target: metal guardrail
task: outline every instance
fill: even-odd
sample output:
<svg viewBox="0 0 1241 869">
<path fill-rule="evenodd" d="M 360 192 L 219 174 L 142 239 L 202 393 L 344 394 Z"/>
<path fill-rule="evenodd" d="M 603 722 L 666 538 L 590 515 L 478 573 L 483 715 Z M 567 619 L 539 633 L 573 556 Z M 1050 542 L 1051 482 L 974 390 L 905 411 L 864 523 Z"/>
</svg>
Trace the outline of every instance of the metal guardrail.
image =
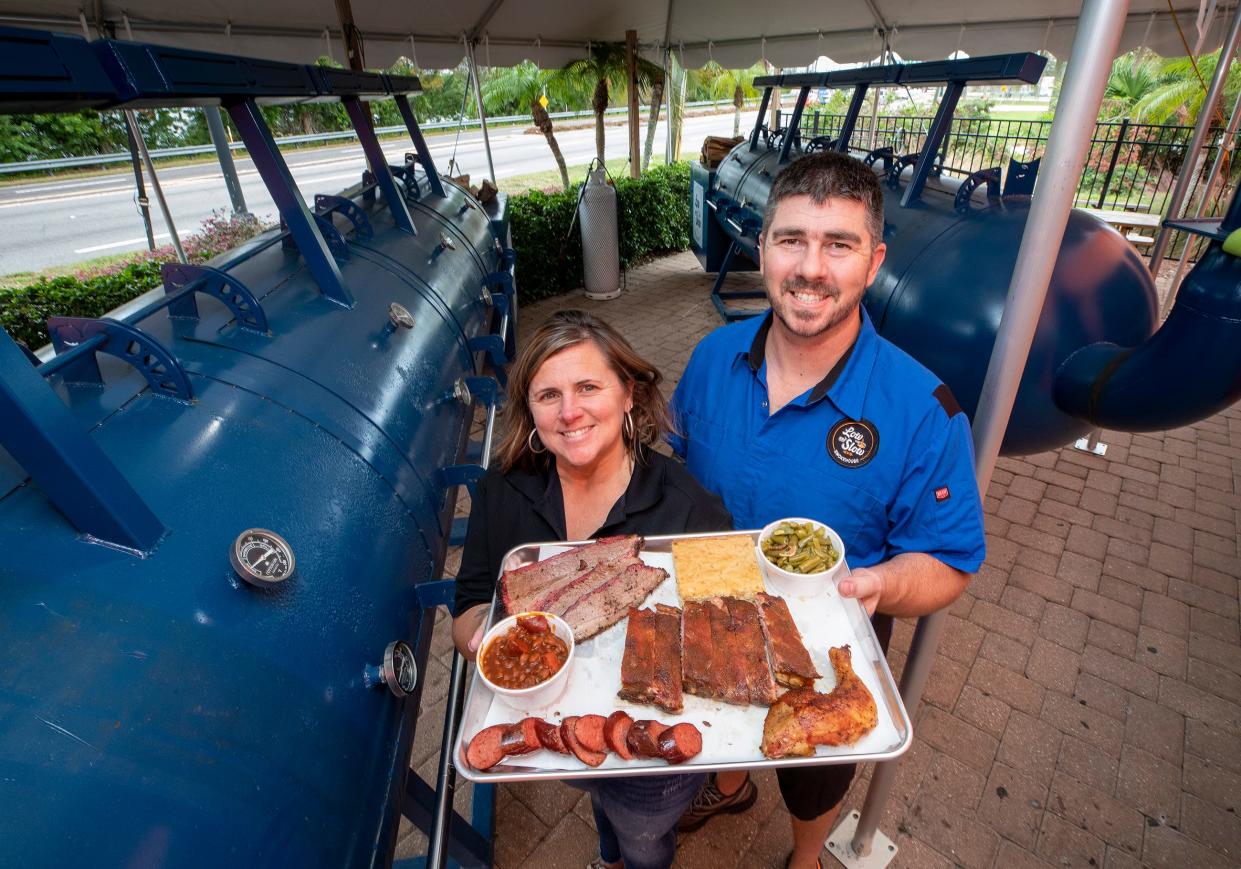
<svg viewBox="0 0 1241 869">
<path fill-rule="evenodd" d="M 37 160 L 0 164 L 0 175 L 47 171 L 130 162 L 132 158 L 129 151 L 104 154 Z M 353 130 L 278 137 L 275 141 L 278 146 L 357 139 Z M 215 154 L 214 145 L 208 144 L 150 150 L 152 159 L 172 157 Z M 422 131 L 477 127 L 481 125 L 477 118 L 467 118 L 460 122 L 455 120 L 420 124 Z M 594 118 L 593 111 L 566 112 L 550 112 L 548 116 L 554 120 Z M 490 124 L 530 122 L 529 115 L 487 117 Z M 377 128 L 378 135 L 402 134 L 408 132 L 404 124 Z M 733 105 L 731 100 L 689 102 L 687 108 L 711 106 Z M 627 106 L 607 109 L 605 114 L 612 115 L 627 113 Z M 244 143 L 232 142 L 229 146 L 232 151 L 245 151 Z"/>
</svg>

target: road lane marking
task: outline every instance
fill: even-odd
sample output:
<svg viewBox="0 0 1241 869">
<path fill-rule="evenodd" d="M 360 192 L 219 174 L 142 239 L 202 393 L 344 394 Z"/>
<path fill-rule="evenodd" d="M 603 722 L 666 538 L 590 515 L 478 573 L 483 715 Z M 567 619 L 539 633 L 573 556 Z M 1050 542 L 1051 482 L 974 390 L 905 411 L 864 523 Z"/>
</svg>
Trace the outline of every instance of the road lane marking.
<svg viewBox="0 0 1241 869">
<path fill-rule="evenodd" d="M 73 252 L 77 254 L 83 254 L 132 245 L 148 241 L 145 235 L 140 237 L 78 249 Z M 154 234 L 155 240 L 170 238 L 170 234 L 166 232 Z"/>
</svg>

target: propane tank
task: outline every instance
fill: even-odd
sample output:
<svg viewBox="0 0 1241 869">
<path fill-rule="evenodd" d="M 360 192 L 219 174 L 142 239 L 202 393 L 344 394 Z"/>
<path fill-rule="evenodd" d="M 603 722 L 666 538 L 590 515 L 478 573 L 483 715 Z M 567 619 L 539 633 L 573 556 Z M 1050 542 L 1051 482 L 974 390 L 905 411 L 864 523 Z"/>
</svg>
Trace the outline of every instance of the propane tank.
<svg viewBox="0 0 1241 869">
<path fill-rule="evenodd" d="M 612 300 L 621 295 L 620 282 L 617 197 L 615 189 L 607 182 L 606 170 L 601 167 L 589 173 L 579 204 L 579 216 L 581 224 L 585 297 L 594 300 Z"/>
</svg>

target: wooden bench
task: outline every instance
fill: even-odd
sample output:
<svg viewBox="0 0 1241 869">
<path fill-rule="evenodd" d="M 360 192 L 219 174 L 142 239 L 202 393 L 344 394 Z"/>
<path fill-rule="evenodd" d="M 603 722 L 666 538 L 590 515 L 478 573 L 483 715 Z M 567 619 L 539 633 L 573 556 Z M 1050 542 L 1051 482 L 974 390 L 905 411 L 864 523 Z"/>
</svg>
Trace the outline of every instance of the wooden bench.
<svg viewBox="0 0 1241 869">
<path fill-rule="evenodd" d="M 1136 246 L 1146 246 L 1154 243 L 1154 236 L 1162 220 L 1161 215 L 1126 211 L 1091 208 L 1081 208 L 1080 210 L 1090 214 L 1110 224 Z"/>
</svg>

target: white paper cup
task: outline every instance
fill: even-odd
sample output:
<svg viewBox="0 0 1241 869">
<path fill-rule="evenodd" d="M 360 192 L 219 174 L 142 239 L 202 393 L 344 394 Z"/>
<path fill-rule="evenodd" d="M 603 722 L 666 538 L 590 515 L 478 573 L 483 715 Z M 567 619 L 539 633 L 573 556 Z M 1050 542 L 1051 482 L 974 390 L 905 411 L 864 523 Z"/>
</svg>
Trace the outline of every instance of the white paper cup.
<svg viewBox="0 0 1241 869">
<path fill-rule="evenodd" d="M 839 535 L 829 526 L 814 520 L 802 518 L 787 518 L 768 524 L 761 532 L 755 551 L 768 588 L 772 592 L 783 596 L 806 597 L 824 594 L 830 595 L 835 593 L 835 580 L 845 560 L 845 547 Z M 785 570 L 772 563 L 762 551 L 762 543 L 783 523 L 808 524 L 823 529 L 839 556 L 834 566 L 826 570 L 810 574 L 797 573 Z"/>
<path fill-rule="evenodd" d="M 560 617 L 548 612 L 529 612 L 510 616 L 497 623 L 485 634 L 479 647 L 479 675 L 486 686 L 499 698 L 513 709 L 521 711 L 548 705 L 559 699 L 568 683 L 568 676 L 574 660 L 575 644 L 572 628 Z M 554 634 L 567 644 L 568 656 L 562 667 L 546 681 L 532 687 L 520 689 L 504 688 L 490 681 L 482 664 L 483 654 L 492 640 L 503 635 L 517 623 L 518 617 L 541 615 L 548 621 Z"/>
</svg>

